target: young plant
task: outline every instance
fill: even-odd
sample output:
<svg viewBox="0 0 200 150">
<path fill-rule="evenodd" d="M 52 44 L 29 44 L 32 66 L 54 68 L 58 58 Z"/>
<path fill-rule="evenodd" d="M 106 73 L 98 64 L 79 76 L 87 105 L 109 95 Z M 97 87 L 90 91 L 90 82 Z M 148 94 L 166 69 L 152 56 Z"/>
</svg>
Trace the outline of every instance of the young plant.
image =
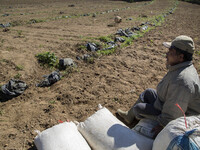
<svg viewBox="0 0 200 150">
<path fill-rule="evenodd" d="M 21 65 L 17 65 L 16 68 L 18 71 L 23 70 L 24 67 Z"/>
<path fill-rule="evenodd" d="M 84 45 L 79 45 L 78 48 L 78 50 L 87 50 L 87 47 Z"/>
<path fill-rule="evenodd" d="M 57 102 L 54 100 L 48 102 L 51 104 L 55 104 Z"/>
<path fill-rule="evenodd" d="M 14 76 L 14 79 L 20 79 L 21 75 L 22 74 L 18 73 Z"/>
<path fill-rule="evenodd" d="M 101 50 L 97 51 L 97 54 L 100 55 L 110 55 L 114 53 L 116 49 L 117 48 L 111 48 L 113 49 L 105 50 Z"/>
<path fill-rule="evenodd" d="M 1 43 L 4 43 L 5 40 L 3 39 L 1 39 Z"/>
<path fill-rule="evenodd" d="M 93 64 L 95 59 L 94 57 L 90 57 L 86 59 L 85 62 L 88 63 Z"/>
<path fill-rule="evenodd" d="M 39 19 L 31 19 L 26 23 L 28 24 L 32 24 L 36 23 L 45 22 L 45 20 Z"/>
<path fill-rule="evenodd" d="M 106 36 L 103 36 L 99 37 L 99 40 L 103 42 L 108 42 L 112 41 L 112 39 Z"/>
<path fill-rule="evenodd" d="M 62 77 L 60 78 L 63 79 L 65 77 L 67 77 L 71 74 L 77 72 L 79 72 L 78 68 L 76 67 L 78 66 L 71 66 L 67 67 L 64 71 L 61 72 Z"/>
<path fill-rule="evenodd" d="M 3 110 L 1 108 L 0 110 L 0 116 L 4 115 L 3 114 Z"/>
<path fill-rule="evenodd" d="M 44 53 L 40 53 L 34 56 L 39 60 L 37 61 L 43 65 L 47 65 L 49 67 L 57 67 L 58 65 L 58 59 L 55 55 L 54 53 L 46 52 L 42 52 Z"/>
<path fill-rule="evenodd" d="M 17 30 L 17 33 L 19 37 L 22 35 L 22 30 Z"/>
</svg>

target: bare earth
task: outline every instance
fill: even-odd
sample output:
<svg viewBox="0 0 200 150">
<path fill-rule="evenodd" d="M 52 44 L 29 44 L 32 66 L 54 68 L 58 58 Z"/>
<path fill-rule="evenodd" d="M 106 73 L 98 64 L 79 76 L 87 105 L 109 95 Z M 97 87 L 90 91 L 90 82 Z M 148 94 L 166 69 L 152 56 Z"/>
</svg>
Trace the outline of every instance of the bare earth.
<svg viewBox="0 0 200 150">
<path fill-rule="evenodd" d="M 200 54 L 199 50 L 200 46 L 200 5 L 183 2 L 180 1 L 175 12 L 167 17 L 164 23 L 147 33 L 142 37 L 134 41 L 131 45 L 117 51 L 113 54 L 95 59 L 95 63 L 91 64 L 86 63 L 80 60 L 76 60 L 76 56 L 84 53 L 77 50 L 77 45 L 86 43 L 85 39 L 103 36 L 115 34 L 118 29 L 136 26 L 145 20 L 140 15 L 147 15 L 147 19 L 153 16 L 160 15 L 173 6 L 175 0 L 155 0 L 151 3 L 147 2 L 127 3 L 123 1 L 111 0 L 57 0 L 53 2 L 49 0 L 37 0 L 33 2 L 30 0 L 17 0 L 19 1 L 0 0 L 0 23 L 16 22 L 20 23 L 18 26 L 10 27 L 8 32 L 3 32 L 3 28 L 0 28 L 0 85 L 6 84 L 12 78 L 17 76 L 28 84 L 29 88 L 21 95 L 8 101 L 0 102 L 0 150 L 21 150 L 27 149 L 32 150 L 36 149 L 33 142 L 35 135 L 34 129 L 42 131 L 59 123 L 58 121 L 74 120 L 83 121 L 97 110 L 97 105 L 101 104 L 106 107 L 114 114 L 118 108 L 126 110 L 131 107 L 138 97 L 141 92 L 147 88 L 155 88 L 158 83 L 166 73 L 165 62 L 165 54 L 167 49 L 162 46 L 163 41 L 170 41 L 179 35 L 187 35 L 192 37 L 196 45 L 196 51 L 194 55 L 194 64 L 200 74 Z M 46 51 L 54 52 L 59 58 L 65 58 L 69 57 L 76 61 L 78 69 L 50 87 L 44 88 L 40 88 L 35 86 L 42 78 L 43 75 L 51 73 L 52 69 L 44 68 L 37 62 L 35 55 Z M 108 24 L 114 24 L 114 17 L 118 15 L 122 17 L 122 23 L 109 27 Z M 32 24 L 26 22 L 32 19 L 40 19 L 44 22 Z M 99 12 L 96 17 L 88 16 L 76 16 L 89 13 L 91 14 Z M 119 11 L 100 14 L 100 12 L 105 12 L 112 9 L 119 9 Z M 59 16 L 74 16 L 74 17 L 61 19 Z M 9 16 L 2 17 L 3 14 L 9 14 Z M 133 20 L 125 20 L 129 18 L 133 18 Z M 68 7 L 73 4 L 75 7 Z M 129 7 L 128 9 L 122 9 Z"/>
</svg>

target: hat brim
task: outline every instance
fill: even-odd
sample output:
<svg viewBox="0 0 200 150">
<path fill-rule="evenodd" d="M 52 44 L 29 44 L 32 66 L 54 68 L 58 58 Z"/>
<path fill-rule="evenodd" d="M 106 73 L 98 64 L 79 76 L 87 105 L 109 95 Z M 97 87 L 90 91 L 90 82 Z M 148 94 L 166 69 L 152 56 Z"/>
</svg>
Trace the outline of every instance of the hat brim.
<svg viewBox="0 0 200 150">
<path fill-rule="evenodd" d="M 166 48 L 170 48 L 172 44 L 171 42 L 164 42 L 163 44 Z"/>
</svg>

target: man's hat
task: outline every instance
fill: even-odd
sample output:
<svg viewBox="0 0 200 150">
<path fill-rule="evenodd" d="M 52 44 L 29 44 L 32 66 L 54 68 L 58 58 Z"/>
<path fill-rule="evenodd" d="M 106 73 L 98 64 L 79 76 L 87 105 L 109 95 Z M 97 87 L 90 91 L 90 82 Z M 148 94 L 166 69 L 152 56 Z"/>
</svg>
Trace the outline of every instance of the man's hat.
<svg viewBox="0 0 200 150">
<path fill-rule="evenodd" d="M 189 37 L 184 35 L 181 35 L 177 37 L 171 42 L 164 42 L 163 45 L 168 48 L 173 47 L 175 47 L 179 49 L 187 52 L 193 54 L 194 52 L 195 47 L 194 44 L 194 40 L 193 42 L 192 38 Z"/>
</svg>

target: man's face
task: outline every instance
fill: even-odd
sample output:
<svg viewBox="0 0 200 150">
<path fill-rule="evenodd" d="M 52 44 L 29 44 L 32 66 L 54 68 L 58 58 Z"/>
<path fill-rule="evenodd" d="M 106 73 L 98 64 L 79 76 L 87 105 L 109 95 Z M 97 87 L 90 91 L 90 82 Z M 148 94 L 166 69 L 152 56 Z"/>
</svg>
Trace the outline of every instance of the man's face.
<svg viewBox="0 0 200 150">
<path fill-rule="evenodd" d="M 167 67 L 168 65 L 173 66 L 183 62 L 184 61 L 183 56 L 183 54 L 177 54 L 176 50 L 172 48 L 169 48 L 168 52 L 166 53 L 167 63 Z"/>
</svg>

